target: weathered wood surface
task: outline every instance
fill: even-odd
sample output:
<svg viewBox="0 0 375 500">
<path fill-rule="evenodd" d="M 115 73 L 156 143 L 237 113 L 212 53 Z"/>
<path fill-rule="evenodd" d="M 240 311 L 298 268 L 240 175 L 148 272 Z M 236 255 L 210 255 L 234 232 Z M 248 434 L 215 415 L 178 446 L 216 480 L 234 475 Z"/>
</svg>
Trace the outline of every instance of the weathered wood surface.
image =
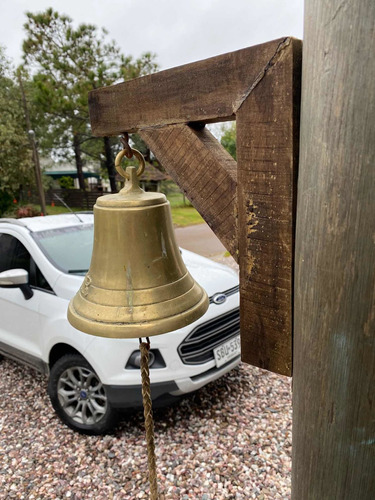
<svg viewBox="0 0 375 500">
<path fill-rule="evenodd" d="M 297 163 L 299 122 L 298 118 L 301 42 L 292 38 L 285 38 L 145 77 L 116 86 L 95 90 L 90 95 L 90 115 L 94 134 L 105 136 L 138 129 L 141 136 L 179 185 L 236 260 L 240 259 L 241 315 L 242 359 L 246 362 L 286 375 L 291 375 L 292 363 L 292 310 L 294 199 Z M 238 173 L 233 160 L 204 127 L 204 123 L 237 118 L 237 143 Z"/>
<path fill-rule="evenodd" d="M 90 117 L 93 134 L 97 136 L 118 135 L 125 131 L 129 132 L 157 126 L 201 121 L 205 123 L 223 121 L 235 118 L 235 113 L 247 95 L 253 84 L 266 70 L 270 62 L 283 44 L 285 39 L 281 39 L 189 64 L 90 92 L 89 97 Z"/>
<path fill-rule="evenodd" d="M 251 364 L 285 375 L 292 375 L 292 334 L 293 263 L 295 216 L 296 179 L 298 156 L 299 114 L 300 91 L 298 83 L 301 70 L 301 42 L 295 40 L 280 53 L 273 64 L 254 88 L 237 113 L 238 202 L 240 235 L 239 240 L 241 308 L 241 341 L 242 359 Z"/>
<path fill-rule="evenodd" d="M 301 130 L 301 153 L 299 173 L 297 217 L 293 402 L 294 406 L 292 500 L 373 500 L 375 496 L 375 163 L 375 87 L 374 36 L 375 2 L 371 0 L 355 0 L 351 2 L 312 0 L 306 3 Z"/>
<path fill-rule="evenodd" d="M 157 129 L 148 129 L 139 132 L 141 136 L 159 160 L 190 200 L 216 234 L 233 257 L 238 261 L 237 206 L 237 163 L 206 128 L 196 130 L 186 125 L 172 125 Z"/>
</svg>

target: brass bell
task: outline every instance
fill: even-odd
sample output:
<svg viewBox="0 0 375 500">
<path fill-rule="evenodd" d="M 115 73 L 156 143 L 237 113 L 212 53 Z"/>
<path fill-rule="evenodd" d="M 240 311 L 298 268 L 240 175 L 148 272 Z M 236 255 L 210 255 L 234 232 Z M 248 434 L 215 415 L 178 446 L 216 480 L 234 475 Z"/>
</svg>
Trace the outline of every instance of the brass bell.
<svg viewBox="0 0 375 500">
<path fill-rule="evenodd" d="M 197 284 L 187 270 L 174 237 L 170 206 L 164 194 L 144 191 L 139 187 L 138 176 L 142 173 L 144 166 L 143 156 L 133 148 L 132 153 L 142 162 L 138 170 L 134 167 L 128 167 L 125 172 L 119 164 L 124 154 L 121 151 L 116 159 L 116 168 L 126 179 L 125 186 L 119 193 L 106 195 L 98 198 L 94 207 L 94 245 L 90 268 L 79 291 L 70 302 L 68 310 L 68 320 L 75 328 L 92 335 L 114 338 L 136 338 L 153 336 L 183 327 L 196 320 L 206 312 L 209 303 L 206 292 Z"/>
</svg>

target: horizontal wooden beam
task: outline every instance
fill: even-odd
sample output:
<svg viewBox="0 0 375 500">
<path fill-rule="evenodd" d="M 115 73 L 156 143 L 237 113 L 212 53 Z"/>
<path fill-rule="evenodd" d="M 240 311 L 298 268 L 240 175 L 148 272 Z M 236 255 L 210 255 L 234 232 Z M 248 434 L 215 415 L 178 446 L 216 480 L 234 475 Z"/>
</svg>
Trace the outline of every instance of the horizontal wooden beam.
<svg viewBox="0 0 375 500">
<path fill-rule="evenodd" d="M 92 131 L 95 136 L 103 136 L 118 135 L 125 131 L 127 132 L 173 124 L 196 122 L 217 122 L 235 119 L 235 114 L 251 90 L 253 84 L 263 75 L 282 46 L 290 42 L 290 38 L 284 38 L 237 51 L 149 75 L 123 83 L 90 91 L 89 103 Z"/>
<path fill-rule="evenodd" d="M 186 125 L 172 125 L 157 129 L 149 129 L 140 131 L 141 136 L 168 172 L 194 205 L 233 257 L 238 261 L 237 212 L 237 165 L 235 161 L 210 132 L 205 128 L 196 130 Z"/>
</svg>

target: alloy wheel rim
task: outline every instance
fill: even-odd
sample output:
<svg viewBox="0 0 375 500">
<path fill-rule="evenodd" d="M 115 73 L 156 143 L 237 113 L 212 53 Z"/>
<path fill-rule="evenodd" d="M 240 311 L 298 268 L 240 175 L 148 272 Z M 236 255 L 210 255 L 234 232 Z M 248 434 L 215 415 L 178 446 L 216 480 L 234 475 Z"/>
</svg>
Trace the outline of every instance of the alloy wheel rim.
<svg viewBox="0 0 375 500">
<path fill-rule="evenodd" d="M 74 422 L 85 425 L 93 425 L 99 423 L 106 413 L 107 407 L 107 399 L 104 388 L 96 374 L 90 369 L 80 366 L 75 366 L 67 369 L 62 373 L 58 381 L 57 392 L 60 405 L 69 418 L 71 418 Z"/>
</svg>

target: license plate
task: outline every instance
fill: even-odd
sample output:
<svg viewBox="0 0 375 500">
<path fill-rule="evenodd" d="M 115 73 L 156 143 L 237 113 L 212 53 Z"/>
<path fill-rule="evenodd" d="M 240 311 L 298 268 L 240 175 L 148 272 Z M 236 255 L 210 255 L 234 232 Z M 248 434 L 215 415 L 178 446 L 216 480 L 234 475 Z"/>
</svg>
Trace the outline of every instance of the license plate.
<svg viewBox="0 0 375 500">
<path fill-rule="evenodd" d="M 240 349 L 240 334 L 239 336 L 234 337 L 226 342 L 214 349 L 214 355 L 217 367 L 222 366 L 230 360 L 240 355 L 241 350 Z"/>
</svg>

